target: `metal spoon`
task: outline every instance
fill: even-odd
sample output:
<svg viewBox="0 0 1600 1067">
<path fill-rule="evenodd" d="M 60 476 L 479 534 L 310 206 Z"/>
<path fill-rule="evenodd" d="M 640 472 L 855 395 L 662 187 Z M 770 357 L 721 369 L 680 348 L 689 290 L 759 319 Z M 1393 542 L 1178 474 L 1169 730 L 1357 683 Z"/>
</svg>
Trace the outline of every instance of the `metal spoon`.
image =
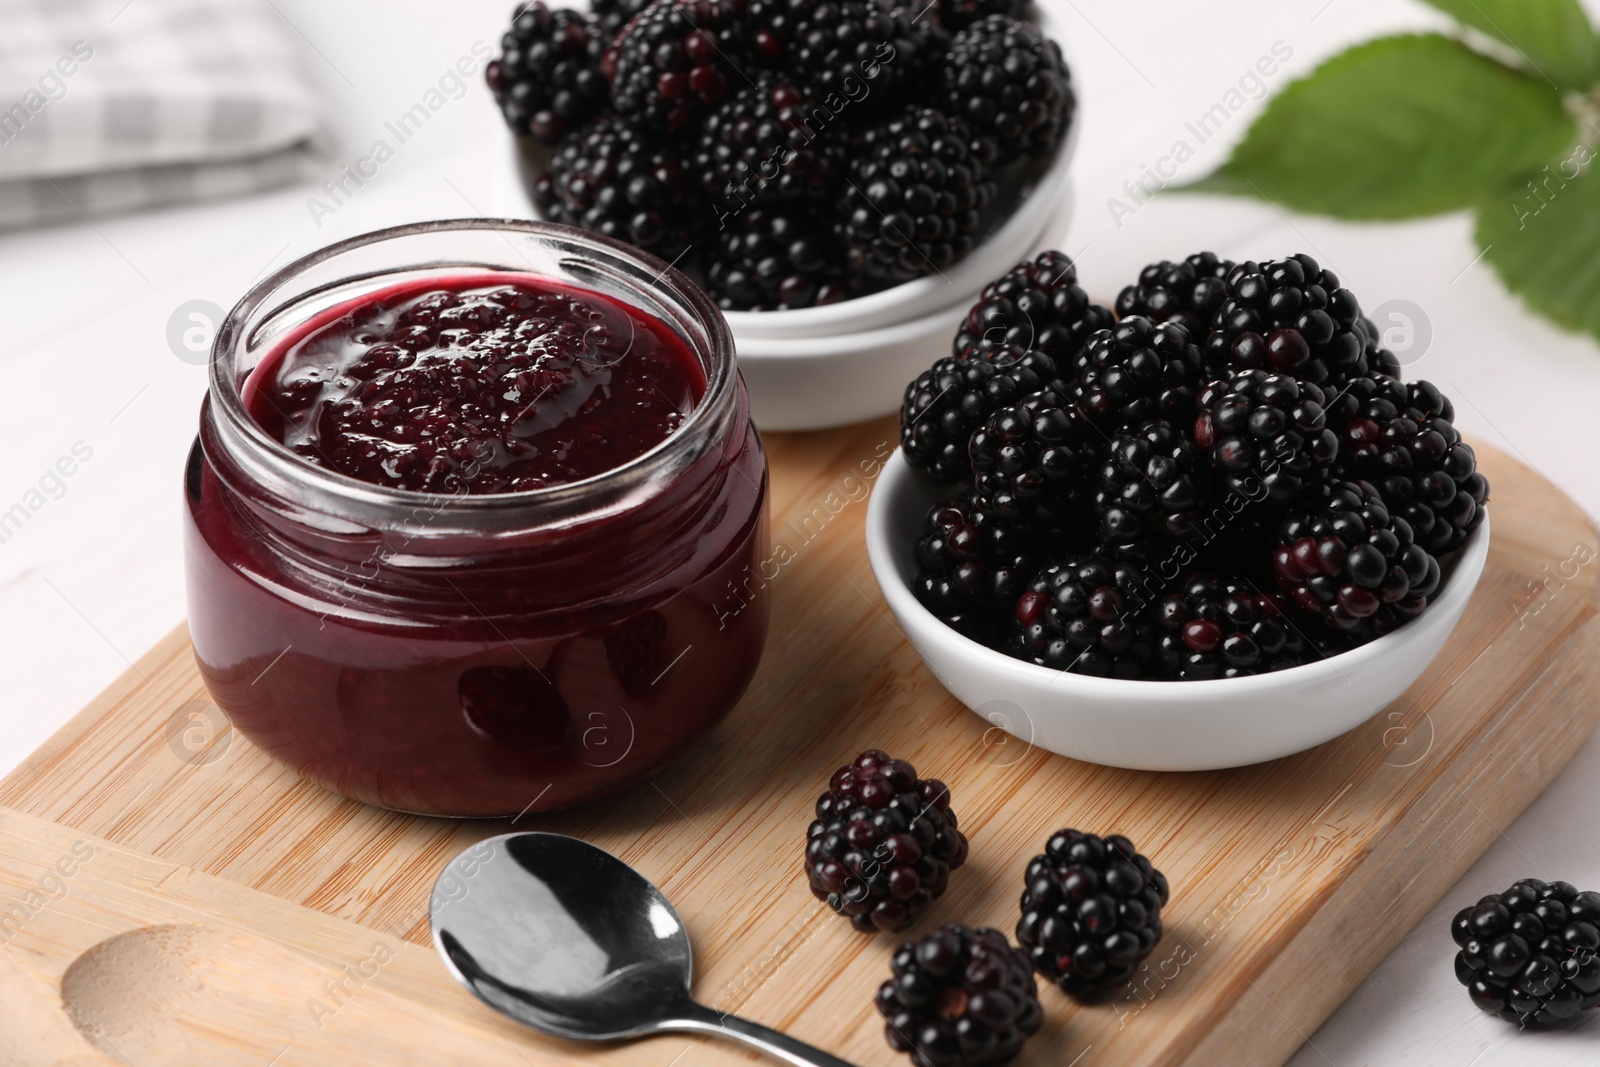
<svg viewBox="0 0 1600 1067">
<path fill-rule="evenodd" d="M 483 1002 L 519 1022 L 555 1037 L 588 1040 L 616 1040 L 672 1031 L 719 1035 L 752 1046 L 796 1067 L 852 1067 L 849 1063 L 769 1028 L 703 1007 L 691 998 L 691 947 L 681 920 L 661 892 L 622 860 L 579 839 L 544 833 L 519 833 L 489 839 L 464 851 L 441 873 L 430 899 L 430 915 L 435 945 L 450 972 Z"/>
</svg>

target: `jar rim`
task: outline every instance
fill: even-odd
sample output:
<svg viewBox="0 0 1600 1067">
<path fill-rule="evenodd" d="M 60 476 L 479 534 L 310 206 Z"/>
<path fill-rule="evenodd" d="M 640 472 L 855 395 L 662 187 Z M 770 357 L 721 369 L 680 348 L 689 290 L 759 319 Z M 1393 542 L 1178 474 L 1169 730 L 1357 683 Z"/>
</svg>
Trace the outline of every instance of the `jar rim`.
<svg viewBox="0 0 1600 1067">
<path fill-rule="evenodd" d="M 209 410 L 220 419 L 229 447 L 242 446 L 250 453 L 246 464 L 251 474 L 286 496 L 289 489 L 317 491 L 340 503 L 340 518 L 380 522 L 447 502 L 453 514 L 490 519 L 537 508 L 544 519 L 593 507 L 598 498 L 629 493 L 683 462 L 686 444 L 698 457 L 718 439 L 736 407 L 737 373 L 734 338 L 724 316 L 702 289 L 675 266 L 624 242 L 567 225 L 522 219 L 476 217 L 426 221 L 372 231 L 328 245 L 291 262 L 250 288 L 226 315 L 214 339 L 209 366 Z M 246 409 L 234 357 L 272 297 L 305 273 L 351 252 L 407 237 L 463 231 L 530 235 L 605 253 L 601 260 L 584 265 L 621 290 L 650 288 L 658 298 L 674 303 L 704 330 L 704 340 L 686 336 L 685 340 L 704 360 L 706 391 L 668 438 L 624 464 L 572 482 L 519 492 L 478 494 L 429 492 L 382 486 L 310 463 L 266 431 Z M 537 269 L 463 261 L 397 264 L 389 269 L 355 274 L 314 291 L 432 266 L 544 277 Z M 645 285 L 601 269 L 604 258 L 625 263 L 652 276 Z M 267 310 L 267 320 L 281 312 L 287 305 Z M 631 304 L 625 292 L 608 294 Z M 295 296 L 289 304 L 304 300 L 310 293 Z M 665 325 L 682 333 L 670 319 Z"/>
</svg>

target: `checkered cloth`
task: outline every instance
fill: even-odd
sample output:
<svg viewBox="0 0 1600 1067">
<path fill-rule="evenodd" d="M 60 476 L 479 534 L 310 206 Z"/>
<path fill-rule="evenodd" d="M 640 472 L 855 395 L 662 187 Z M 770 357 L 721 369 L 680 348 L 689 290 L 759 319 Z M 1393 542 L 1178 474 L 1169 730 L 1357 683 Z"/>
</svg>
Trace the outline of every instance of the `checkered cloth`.
<svg viewBox="0 0 1600 1067">
<path fill-rule="evenodd" d="M 0 0 L 0 227 L 22 226 L 253 192 L 313 175 L 326 163 L 328 139 L 317 98 L 303 68 L 295 31 L 267 0 Z"/>
</svg>

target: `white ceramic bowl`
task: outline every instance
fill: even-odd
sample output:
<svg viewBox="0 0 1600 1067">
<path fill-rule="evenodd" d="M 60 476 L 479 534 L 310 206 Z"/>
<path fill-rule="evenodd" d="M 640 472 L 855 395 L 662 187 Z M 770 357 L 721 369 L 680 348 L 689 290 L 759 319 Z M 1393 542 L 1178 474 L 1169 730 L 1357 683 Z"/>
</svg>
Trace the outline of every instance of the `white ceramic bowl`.
<svg viewBox="0 0 1600 1067">
<path fill-rule="evenodd" d="M 950 269 L 873 294 L 824 307 L 791 311 L 727 313 L 757 425 L 768 432 L 833 428 L 887 414 L 898 409 L 906 385 L 948 350 L 962 317 L 988 283 L 1060 240 L 1072 207 L 1069 168 L 1082 124 L 1082 85 L 1074 81 L 1079 111 L 1050 164 L 1027 185 L 1016 209 L 970 255 Z M 524 164 L 514 139 L 507 138 L 506 164 L 492 180 L 487 213 L 537 218 L 520 172 Z M 1061 44 L 1066 39 L 1057 20 L 1037 4 L 1032 14 L 1047 36 Z"/>
<path fill-rule="evenodd" d="M 928 509 L 941 495 L 916 476 L 898 450 L 885 466 L 872 493 L 867 516 L 867 545 L 873 573 L 900 627 L 947 690 L 988 721 L 1028 743 L 1083 761 L 1137 770 L 1192 771 L 1242 766 L 1291 755 L 1332 739 L 1365 722 L 1401 695 L 1425 670 L 1460 620 L 1485 564 L 1491 534 L 1488 518 L 1462 548 L 1436 599 L 1421 616 L 1392 633 L 1339 656 L 1278 672 L 1245 678 L 1186 682 L 1117 681 L 1062 672 L 1017 660 L 960 636 L 925 609 L 914 597 L 912 549 Z"/>
</svg>

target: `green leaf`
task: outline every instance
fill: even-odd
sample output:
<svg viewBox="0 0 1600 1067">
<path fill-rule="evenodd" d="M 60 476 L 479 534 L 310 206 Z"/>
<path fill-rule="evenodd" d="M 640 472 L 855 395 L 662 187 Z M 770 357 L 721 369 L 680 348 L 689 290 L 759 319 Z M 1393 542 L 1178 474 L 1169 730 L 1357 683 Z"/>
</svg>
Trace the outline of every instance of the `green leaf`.
<svg viewBox="0 0 1600 1067">
<path fill-rule="evenodd" d="M 1354 219 L 1392 219 L 1450 211 L 1474 204 L 1500 183 L 1555 156 L 1571 143 L 1574 129 L 1557 90 L 1440 35 L 1408 35 L 1380 39 L 1349 49 L 1282 89 L 1217 173 L 1187 187 L 1193 190 L 1258 195 L 1304 211 Z"/>
<path fill-rule="evenodd" d="M 1477 238 L 1487 258 L 1511 290 L 1520 295 L 1531 308 L 1565 326 L 1600 337 L 1600 179 L 1595 176 L 1594 150 L 1579 146 L 1564 160 L 1506 182 L 1481 208 L 1477 224 Z"/>
<path fill-rule="evenodd" d="M 1536 75 L 1566 89 L 1584 90 L 1593 85 L 1600 72 L 1600 54 L 1591 25 L 1578 0 L 1426 0 L 1429 4 L 1453 16 L 1457 20 L 1507 44 L 1521 55 L 1523 63 Z"/>
</svg>

